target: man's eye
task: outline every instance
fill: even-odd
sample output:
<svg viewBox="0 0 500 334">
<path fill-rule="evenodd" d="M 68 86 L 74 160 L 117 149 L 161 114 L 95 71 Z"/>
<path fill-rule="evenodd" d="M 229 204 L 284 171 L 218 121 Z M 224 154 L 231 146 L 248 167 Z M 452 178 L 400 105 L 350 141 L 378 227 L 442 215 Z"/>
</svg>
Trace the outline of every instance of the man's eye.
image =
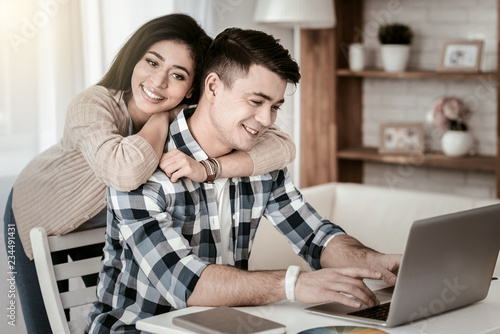
<svg viewBox="0 0 500 334">
<path fill-rule="evenodd" d="M 281 106 L 274 106 L 273 105 L 272 110 L 277 112 L 278 111 L 281 109 Z"/>
<path fill-rule="evenodd" d="M 258 106 L 262 105 L 262 101 L 253 100 L 251 101 L 252 103 L 253 104 L 255 105 Z"/>
<path fill-rule="evenodd" d="M 155 61 L 148 59 L 145 60 L 150 64 L 150 65 L 154 67 L 158 67 L 158 63 L 155 62 Z"/>
</svg>

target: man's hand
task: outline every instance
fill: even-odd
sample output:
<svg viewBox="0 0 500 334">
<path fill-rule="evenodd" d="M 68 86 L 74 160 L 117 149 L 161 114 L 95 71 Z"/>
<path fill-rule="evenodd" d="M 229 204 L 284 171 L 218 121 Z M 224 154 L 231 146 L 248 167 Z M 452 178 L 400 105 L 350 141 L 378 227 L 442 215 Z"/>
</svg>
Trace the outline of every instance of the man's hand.
<svg viewBox="0 0 500 334">
<path fill-rule="evenodd" d="M 207 174 L 205 169 L 202 164 L 180 151 L 180 150 L 175 149 L 170 151 L 163 154 L 160 160 L 159 166 L 166 174 L 170 179 L 174 183 L 178 181 L 181 177 L 186 177 L 192 180 L 192 181 L 200 183 L 205 181 L 207 178 Z"/>
<path fill-rule="evenodd" d="M 371 269 L 376 271 L 382 273 L 382 279 L 387 283 L 394 286 L 396 283 L 397 277 L 396 275 L 400 265 L 402 256 L 400 255 L 395 255 L 391 254 L 387 255 L 378 253 L 380 254 L 374 254 L 368 261 Z"/>
<path fill-rule="evenodd" d="M 387 283 L 394 286 L 396 282 L 396 274 L 401 262 L 401 255 L 386 255 L 373 250 L 363 245 L 356 239 L 347 235 L 338 235 L 330 241 L 324 250 L 321 256 L 321 266 L 324 268 L 335 268 L 356 267 L 365 268 L 382 273 L 382 279 Z"/>
<path fill-rule="evenodd" d="M 369 307 L 381 304 L 372 291 L 363 283 L 363 278 L 382 279 L 382 273 L 373 270 L 362 268 L 351 267 L 349 268 L 343 268 L 339 269 L 327 268 L 311 272 L 301 272 L 298 277 L 295 288 L 295 298 L 302 302 L 311 304 L 335 301 L 353 307 L 358 308 L 362 306 L 361 301 Z M 350 298 L 344 294 L 354 296 L 356 299 Z"/>
</svg>

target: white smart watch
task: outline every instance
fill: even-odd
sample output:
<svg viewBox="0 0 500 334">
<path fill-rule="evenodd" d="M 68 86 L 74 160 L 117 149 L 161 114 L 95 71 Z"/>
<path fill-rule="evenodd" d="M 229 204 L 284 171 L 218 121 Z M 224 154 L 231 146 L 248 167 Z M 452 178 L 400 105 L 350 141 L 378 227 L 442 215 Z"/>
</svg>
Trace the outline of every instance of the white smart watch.
<svg viewBox="0 0 500 334">
<path fill-rule="evenodd" d="M 300 273 L 300 267 L 295 265 L 291 265 L 287 270 L 285 278 L 285 287 L 286 297 L 288 301 L 294 302 L 295 300 L 295 285 L 298 277 Z"/>
</svg>

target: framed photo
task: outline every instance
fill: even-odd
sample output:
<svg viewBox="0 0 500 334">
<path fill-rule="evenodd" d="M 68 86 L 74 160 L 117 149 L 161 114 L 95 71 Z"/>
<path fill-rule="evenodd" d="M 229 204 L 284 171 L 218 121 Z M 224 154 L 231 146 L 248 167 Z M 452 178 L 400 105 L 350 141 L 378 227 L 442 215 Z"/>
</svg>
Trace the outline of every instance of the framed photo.
<svg viewBox="0 0 500 334">
<path fill-rule="evenodd" d="M 440 63 L 438 69 L 440 71 L 471 72 L 479 72 L 483 43 L 481 40 L 475 40 L 471 41 L 449 41 L 444 43 Z"/>
<path fill-rule="evenodd" d="M 419 123 L 388 123 L 386 124 L 382 124 L 380 130 L 380 140 L 379 153 L 389 153 L 396 154 L 416 152 L 424 152 L 424 144 L 423 125 Z"/>
</svg>

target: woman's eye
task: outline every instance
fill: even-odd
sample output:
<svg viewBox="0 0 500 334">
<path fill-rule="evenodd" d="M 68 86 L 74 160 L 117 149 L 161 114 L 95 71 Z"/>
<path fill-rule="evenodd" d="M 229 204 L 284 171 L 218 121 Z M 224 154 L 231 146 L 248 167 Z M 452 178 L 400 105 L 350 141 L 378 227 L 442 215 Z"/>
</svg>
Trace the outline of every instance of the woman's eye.
<svg viewBox="0 0 500 334">
<path fill-rule="evenodd" d="M 251 101 L 252 103 L 253 104 L 255 105 L 258 106 L 262 105 L 262 101 L 253 100 Z"/>
<path fill-rule="evenodd" d="M 154 67 L 158 67 L 158 63 L 155 62 L 155 61 L 148 59 L 145 60 L 150 64 L 150 65 Z"/>
<path fill-rule="evenodd" d="M 177 79 L 180 80 L 184 80 L 184 76 L 176 73 L 173 73 L 172 76 Z"/>
</svg>

